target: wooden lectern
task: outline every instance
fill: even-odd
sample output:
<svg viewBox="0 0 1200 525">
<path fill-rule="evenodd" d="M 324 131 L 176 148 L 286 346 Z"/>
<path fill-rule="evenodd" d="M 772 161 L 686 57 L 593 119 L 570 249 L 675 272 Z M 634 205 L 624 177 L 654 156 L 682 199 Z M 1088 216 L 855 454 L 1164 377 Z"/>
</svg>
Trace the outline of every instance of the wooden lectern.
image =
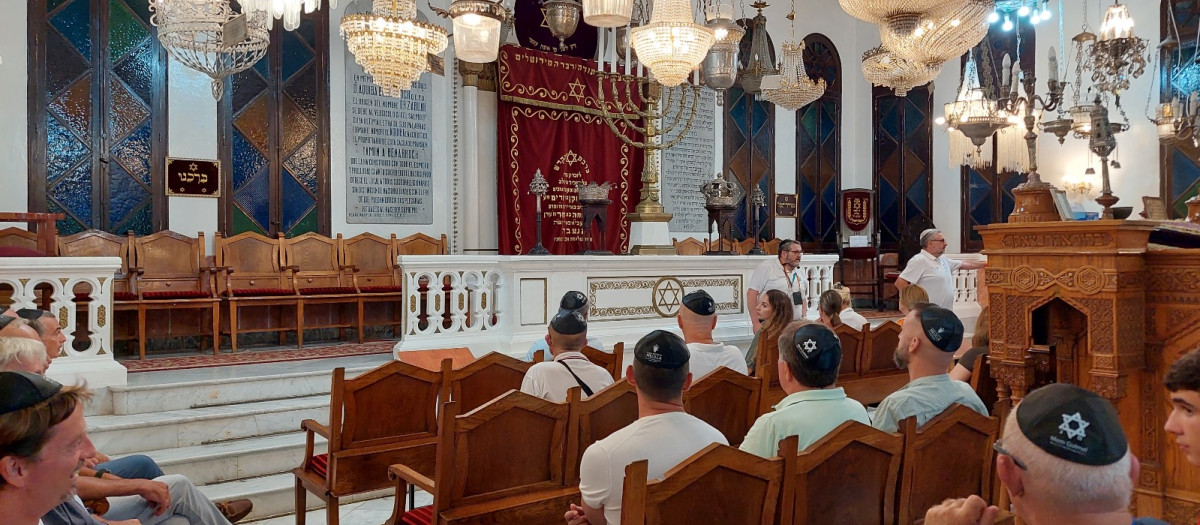
<svg viewBox="0 0 1200 525">
<path fill-rule="evenodd" d="M 1073 383 L 1092 390 L 1115 403 L 1132 450 L 1141 462 L 1141 474 L 1135 486 L 1135 515 L 1158 517 L 1174 524 L 1194 524 L 1200 514 L 1200 469 L 1189 465 L 1163 427 L 1169 408 L 1163 378 L 1169 365 L 1184 353 L 1200 348 L 1200 249 L 1150 249 L 1148 239 L 1157 221 L 1104 220 L 1100 221 L 1024 222 L 979 227 L 988 257 L 985 279 L 991 307 L 989 330 L 991 337 L 989 361 L 999 394 L 997 413 L 1002 417 L 1031 390 L 1051 382 Z"/>
</svg>

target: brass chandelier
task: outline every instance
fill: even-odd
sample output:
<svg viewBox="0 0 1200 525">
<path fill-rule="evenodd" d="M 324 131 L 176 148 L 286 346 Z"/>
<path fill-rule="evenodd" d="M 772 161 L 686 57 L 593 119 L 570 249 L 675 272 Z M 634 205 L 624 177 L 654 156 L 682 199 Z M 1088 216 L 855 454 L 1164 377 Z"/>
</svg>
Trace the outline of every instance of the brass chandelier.
<svg viewBox="0 0 1200 525">
<path fill-rule="evenodd" d="M 940 16 L 959 9 L 965 4 L 967 0 L 839 0 L 842 9 L 851 16 L 860 20 L 876 24 L 887 30 L 900 35 L 910 35 L 917 29 L 922 18 Z"/>
<path fill-rule="evenodd" d="M 798 42 L 786 42 L 782 44 L 782 53 L 780 87 L 775 89 L 763 89 L 763 98 L 785 109 L 794 111 L 817 100 L 826 92 L 826 80 L 822 78 L 815 81 L 808 76 L 803 61 L 803 52 L 806 45 L 802 40 Z"/>
<path fill-rule="evenodd" d="M 1099 36 L 1091 48 L 1091 56 L 1093 72 L 1092 80 L 1096 89 L 1116 95 L 1129 88 L 1130 80 L 1139 77 L 1145 72 L 1147 43 L 1146 39 L 1139 38 L 1133 32 L 1134 22 L 1125 4 L 1113 4 L 1106 12 Z"/>
<path fill-rule="evenodd" d="M 906 96 L 909 90 L 929 83 L 935 79 L 941 72 L 942 63 L 933 63 L 925 64 L 911 61 L 896 55 L 892 52 L 880 46 L 867 51 L 862 56 L 862 68 L 864 76 L 872 85 L 885 87 L 893 89 L 896 96 L 901 97 Z"/>
<path fill-rule="evenodd" d="M 344 17 L 340 26 L 341 35 L 346 39 L 347 48 L 386 96 L 398 97 L 403 91 L 410 89 L 413 82 L 429 69 L 428 55 L 443 52 L 448 44 L 446 31 L 439 26 L 417 20 L 415 0 L 374 0 L 372 14 L 349 14 Z"/>
</svg>

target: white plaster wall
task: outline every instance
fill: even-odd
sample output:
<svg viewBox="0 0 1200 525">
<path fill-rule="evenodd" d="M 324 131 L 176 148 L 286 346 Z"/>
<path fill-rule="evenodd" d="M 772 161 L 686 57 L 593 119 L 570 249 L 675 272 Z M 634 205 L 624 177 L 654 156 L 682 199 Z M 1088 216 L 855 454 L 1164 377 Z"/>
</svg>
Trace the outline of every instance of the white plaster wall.
<svg viewBox="0 0 1200 525">
<path fill-rule="evenodd" d="M 0 170 L 0 211 L 23 212 L 28 211 L 27 128 L 28 71 L 27 66 L 27 3 L 15 0 L 0 2 L 0 57 L 3 61 L 0 67 L 0 122 L 6 123 L 0 126 Z"/>
<path fill-rule="evenodd" d="M 168 157 L 218 160 L 216 103 L 211 94 L 211 81 L 207 76 L 170 59 L 168 75 Z M 219 198 L 181 197 L 168 197 L 168 225 L 171 230 L 184 235 L 194 236 L 198 232 L 205 233 L 207 254 L 213 254 L 213 241 L 217 227 Z M 231 188 L 222 188 L 228 192 Z"/>
</svg>

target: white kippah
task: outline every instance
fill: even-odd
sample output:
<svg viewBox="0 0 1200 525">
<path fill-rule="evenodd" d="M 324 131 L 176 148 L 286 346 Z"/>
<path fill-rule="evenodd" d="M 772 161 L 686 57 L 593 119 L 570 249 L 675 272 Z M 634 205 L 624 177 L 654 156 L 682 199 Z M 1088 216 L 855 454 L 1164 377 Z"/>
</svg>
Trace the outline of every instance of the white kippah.
<svg viewBox="0 0 1200 525">
<path fill-rule="evenodd" d="M 941 230 L 934 228 L 930 228 L 922 231 L 919 238 L 919 242 L 922 247 L 926 245 L 930 237 L 933 235 L 941 232 Z"/>
</svg>

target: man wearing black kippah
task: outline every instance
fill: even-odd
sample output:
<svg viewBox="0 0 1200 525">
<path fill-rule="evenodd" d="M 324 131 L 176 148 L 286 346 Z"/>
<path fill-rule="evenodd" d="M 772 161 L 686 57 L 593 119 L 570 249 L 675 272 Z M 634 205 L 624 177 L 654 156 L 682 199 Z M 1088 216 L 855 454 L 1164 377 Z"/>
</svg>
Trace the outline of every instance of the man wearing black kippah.
<svg viewBox="0 0 1200 525">
<path fill-rule="evenodd" d="M 848 398 L 842 388 L 835 386 L 842 358 L 841 340 L 829 328 L 814 322 L 805 320 L 792 322 L 783 329 L 779 338 L 779 359 L 777 365 L 781 387 L 788 395 L 769 412 L 759 417 L 748 432 L 739 449 L 770 459 L 778 454 L 778 441 L 793 435 L 799 436 L 799 449 L 803 450 L 846 421 L 852 420 L 867 425 L 871 424 L 866 411 L 860 402 Z"/>
<path fill-rule="evenodd" d="M 1036 389 L 1020 402 L 1006 421 L 1002 439 L 996 442 L 996 472 L 1010 496 L 1017 516 L 1030 525 L 1166 525 L 1161 521 L 1151 518 L 1134 518 L 1129 511 L 1135 481 L 1138 477 L 1140 468 L 1138 460 L 1132 453 L 1114 407 L 1099 395 L 1074 385 L 1059 383 Z M 967 498 L 947 501 L 930 509 L 925 516 L 925 525 L 993 524 L 999 509 L 989 506 L 978 495 Z"/>
<path fill-rule="evenodd" d="M 713 340 L 713 330 L 717 322 L 715 300 L 703 289 L 691 292 L 684 296 L 677 318 L 677 322 L 691 354 L 689 364 L 690 370 L 694 377 L 701 378 L 717 368 L 723 366 L 746 375 L 748 371 L 742 352 L 735 346 L 726 345 Z"/>
<path fill-rule="evenodd" d="M 530 367 L 522 381 L 521 391 L 553 402 L 560 403 L 566 400 L 568 390 L 576 386 L 581 387 L 585 398 L 613 383 L 613 378 L 604 368 L 592 363 L 581 353 L 586 341 L 587 323 L 579 312 L 571 310 L 560 310 L 552 320 L 549 326 L 551 361 L 536 363 Z"/>
<path fill-rule="evenodd" d="M 586 295 L 579 291 L 569 291 L 561 297 L 559 310 L 578 311 L 586 322 L 590 308 Z M 527 352 L 524 360 L 529 362 L 533 361 L 537 352 L 541 351 L 545 353 L 545 358 L 550 358 L 550 336 L 548 332 L 545 337 L 535 340 Z M 604 343 L 599 339 L 588 336 L 586 340 L 586 345 L 599 350 L 605 350 Z"/>
<path fill-rule="evenodd" d="M 887 432 L 897 432 L 901 420 L 915 416 L 919 427 L 957 402 L 986 416 L 989 412 L 978 396 L 967 383 L 951 379 L 948 373 L 955 352 L 961 344 L 964 330 L 961 322 L 952 311 L 929 303 L 918 303 L 907 315 L 899 337 L 898 346 L 894 356 L 897 366 L 908 371 L 910 382 L 884 399 L 872 415 L 872 426 Z"/>
<path fill-rule="evenodd" d="M 699 419 L 683 411 L 682 393 L 689 388 L 692 380 L 688 365 L 690 353 L 682 339 L 669 332 L 657 330 L 639 340 L 634 351 L 634 364 L 626 369 L 626 377 L 637 391 L 639 419 L 628 426 L 589 446 L 583 455 L 580 466 L 580 489 L 582 505 L 572 504 L 564 516 L 569 525 L 617 525 L 620 521 L 625 467 L 637 460 L 648 460 L 648 479 L 661 478 L 670 468 L 712 443 L 729 444 L 721 432 Z"/>
</svg>

